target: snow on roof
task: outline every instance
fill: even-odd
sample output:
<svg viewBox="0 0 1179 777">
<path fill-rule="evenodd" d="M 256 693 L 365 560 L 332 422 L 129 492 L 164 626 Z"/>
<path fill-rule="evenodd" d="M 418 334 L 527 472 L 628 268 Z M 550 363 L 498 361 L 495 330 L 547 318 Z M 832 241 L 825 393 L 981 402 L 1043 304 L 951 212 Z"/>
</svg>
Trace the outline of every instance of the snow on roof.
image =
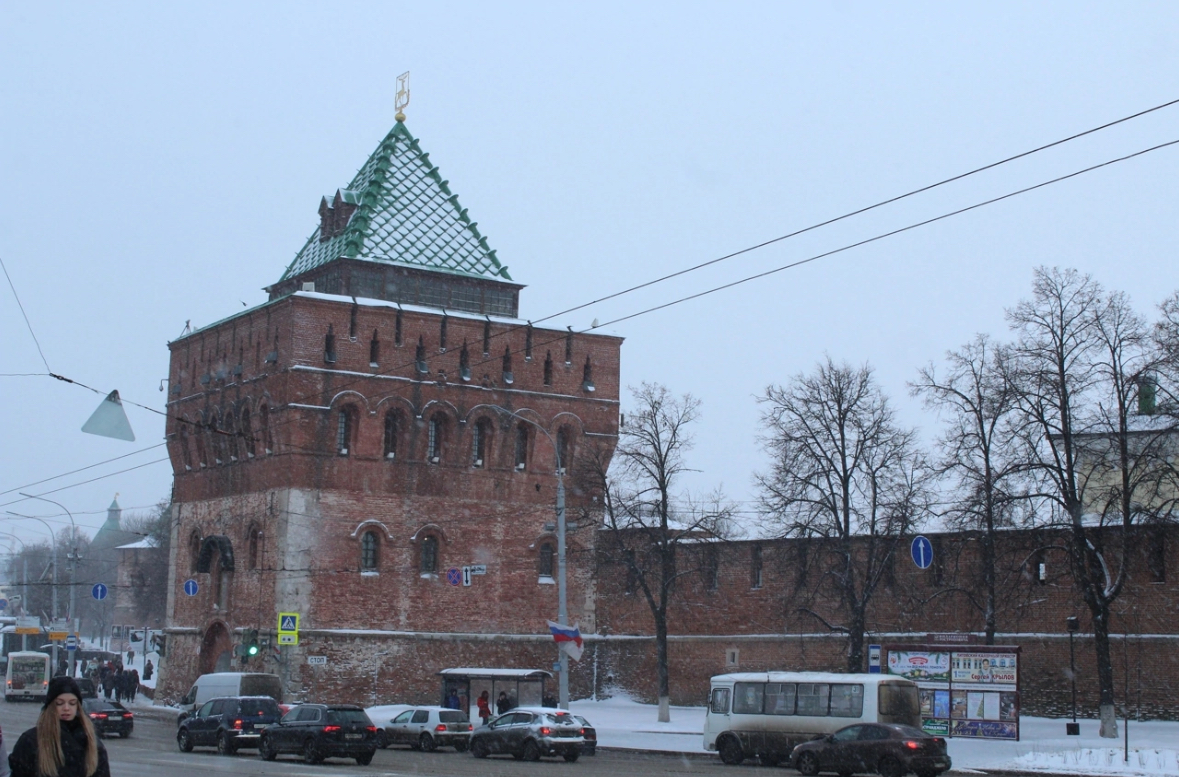
<svg viewBox="0 0 1179 777">
<path fill-rule="evenodd" d="M 121 550 L 126 549 L 151 549 L 156 547 L 154 540 L 150 537 L 146 537 L 136 542 L 117 546 L 117 549 Z"/>
<path fill-rule="evenodd" d="M 492 677 L 526 679 L 543 678 L 553 678 L 552 673 L 545 670 L 532 669 L 488 668 L 460 667 L 441 670 L 438 674 L 444 676 L 452 676 L 459 675 L 481 677 Z"/>
</svg>

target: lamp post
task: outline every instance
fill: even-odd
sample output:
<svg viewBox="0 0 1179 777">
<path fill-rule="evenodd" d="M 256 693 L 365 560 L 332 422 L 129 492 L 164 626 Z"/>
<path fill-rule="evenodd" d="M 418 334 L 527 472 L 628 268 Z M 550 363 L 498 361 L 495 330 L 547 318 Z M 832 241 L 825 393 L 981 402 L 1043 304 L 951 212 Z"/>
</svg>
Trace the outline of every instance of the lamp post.
<svg viewBox="0 0 1179 777">
<path fill-rule="evenodd" d="M 556 500 L 557 525 L 558 587 L 558 622 L 566 626 L 568 619 L 567 602 L 566 549 L 566 528 L 564 474 L 564 463 L 561 459 L 560 447 L 549 432 L 537 422 L 500 406 L 486 405 L 496 411 L 513 417 L 536 428 L 548 439 L 553 448 L 556 462 L 557 491 Z M 568 656 L 562 647 L 558 646 L 559 660 L 559 675 L 558 679 L 559 697 L 559 708 L 565 710 L 569 709 Z"/>
<path fill-rule="evenodd" d="M 1077 721 L 1075 651 L 1074 640 L 1075 633 L 1079 630 L 1079 619 L 1075 616 L 1069 616 L 1066 620 L 1069 635 L 1070 655 L 1070 672 L 1072 707 L 1072 722 L 1066 725 L 1067 735 L 1079 735 L 1079 726 Z"/>
<path fill-rule="evenodd" d="M 76 525 L 71 512 L 60 503 L 43 497 L 26 494 L 21 491 L 21 496 L 28 498 L 46 502 L 55 505 L 66 512 L 71 524 L 71 550 L 67 556 L 70 562 L 70 581 L 69 602 L 67 616 L 71 630 L 77 632 L 76 615 L 76 569 L 78 556 L 77 549 L 77 532 Z M 77 650 L 70 651 L 70 676 L 75 674 Z"/>
<path fill-rule="evenodd" d="M 56 623 L 58 616 L 58 596 L 57 592 L 58 578 L 57 549 L 57 539 L 52 527 L 42 518 L 15 513 L 7 510 L 6 514 L 21 518 L 36 520 L 42 523 L 49 532 L 52 545 L 52 567 L 53 571 L 52 590 L 52 620 Z M 52 649 L 52 672 L 57 673 L 57 647 L 55 642 Z"/>
</svg>

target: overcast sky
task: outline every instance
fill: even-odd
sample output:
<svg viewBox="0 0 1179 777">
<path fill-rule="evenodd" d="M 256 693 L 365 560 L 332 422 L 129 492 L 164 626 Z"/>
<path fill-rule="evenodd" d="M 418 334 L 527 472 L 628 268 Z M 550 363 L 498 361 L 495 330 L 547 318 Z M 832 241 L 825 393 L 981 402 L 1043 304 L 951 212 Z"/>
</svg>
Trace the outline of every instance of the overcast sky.
<svg viewBox="0 0 1179 777">
<path fill-rule="evenodd" d="M 768 3 L 550 4 L 429 3 L 10 3 L 0 5 L 0 251 L 52 372 L 162 411 L 169 339 L 266 300 L 262 287 L 276 281 L 316 226 L 319 198 L 345 185 L 394 123 L 396 76 L 412 71 L 408 124 L 523 290 L 520 316 L 534 321 L 641 281 L 700 263 L 1179 97 L 1179 3 L 1001 3 L 958 4 Z M 1004 309 L 1027 297 L 1035 265 L 1071 265 L 1128 294 L 1145 315 L 1179 286 L 1175 271 L 1179 147 L 1171 147 L 944 221 L 606 328 L 623 336 L 623 383 L 658 382 L 703 400 L 690 489 L 720 487 L 750 510 L 753 473 L 767 465 L 757 444 L 759 392 L 811 368 L 824 356 L 873 366 L 904 420 L 932 439 L 938 425 L 905 390 L 917 368 L 982 332 L 1005 337 Z M 79 432 L 101 396 L 50 378 L 6 282 L 0 279 L 0 508 L 68 525 L 60 509 L 17 494 L 42 494 L 63 504 L 92 532 L 116 492 L 125 509 L 147 508 L 170 493 L 161 415 L 128 406 L 137 441 L 131 444 Z M 1179 137 L 1178 105 L 970 179 L 549 322 L 579 329 L 609 321 Z M 36 521 L 15 520 L 0 527 L 29 541 L 47 534 Z"/>
</svg>

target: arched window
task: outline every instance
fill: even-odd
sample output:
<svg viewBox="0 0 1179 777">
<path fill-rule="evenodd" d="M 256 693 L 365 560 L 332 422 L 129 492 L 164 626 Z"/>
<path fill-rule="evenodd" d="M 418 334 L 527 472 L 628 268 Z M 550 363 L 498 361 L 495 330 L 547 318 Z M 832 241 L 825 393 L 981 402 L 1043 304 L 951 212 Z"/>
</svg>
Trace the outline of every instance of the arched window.
<svg viewBox="0 0 1179 777">
<path fill-rule="evenodd" d="M 247 568 L 251 570 L 259 569 L 260 560 L 260 547 L 262 539 L 262 533 L 256 524 L 251 524 L 248 529 L 247 546 Z"/>
<path fill-rule="evenodd" d="M 198 532 L 195 531 L 191 534 L 189 542 L 190 564 L 190 573 L 196 573 L 201 549 L 201 538 Z"/>
<path fill-rule="evenodd" d="M 434 535 L 430 534 L 422 538 L 420 554 L 420 574 L 436 574 L 439 567 L 439 543 L 438 538 Z"/>
<path fill-rule="evenodd" d="M 551 541 L 545 541 L 540 546 L 538 550 L 538 568 L 539 576 L 543 578 L 552 578 L 554 575 L 554 567 L 555 549 Z"/>
<path fill-rule="evenodd" d="M 522 422 L 516 426 L 515 441 L 515 452 L 514 459 L 515 469 L 519 471 L 524 470 L 527 465 L 527 459 L 529 436 L 528 426 Z"/>
<path fill-rule="evenodd" d="M 571 470 L 572 459 L 571 433 L 567 427 L 562 427 L 557 431 L 556 443 L 558 459 L 556 463 L 561 475 Z"/>
<path fill-rule="evenodd" d="M 379 540 L 376 531 L 367 531 L 361 537 L 361 571 L 376 571 L 378 567 L 379 555 Z"/>
<path fill-rule="evenodd" d="M 340 409 L 337 414 L 336 439 L 337 453 L 342 456 L 347 456 L 352 448 L 355 431 L 355 411 L 350 405 Z"/>
<path fill-rule="evenodd" d="M 241 412 L 240 429 L 241 435 L 243 439 L 245 452 L 248 458 L 254 458 L 256 449 L 253 429 L 251 415 L 248 407 L 244 407 Z"/>
<path fill-rule="evenodd" d="M 178 442 L 181 460 L 183 466 L 186 471 L 191 471 L 192 467 L 190 446 L 189 441 L 189 422 L 185 419 L 181 419 L 178 434 Z"/>
<path fill-rule="evenodd" d="M 208 427 L 202 415 L 194 431 L 194 435 L 197 453 L 197 463 L 199 467 L 203 468 L 207 466 L 208 458 Z"/>
<path fill-rule="evenodd" d="M 435 413 L 429 421 L 428 434 L 427 458 L 430 463 L 439 463 L 443 454 L 446 428 L 445 417 L 442 413 Z"/>
<path fill-rule="evenodd" d="M 477 467 L 483 467 L 487 461 L 491 432 L 491 423 L 486 419 L 480 419 L 475 425 L 473 429 L 472 446 L 472 466 Z"/>
<path fill-rule="evenodd" d="M 227 409 L 224 416 L 223 427 L 227 456 L 227 460 L 231 462 L 237 461 L 239 457 L 239 439 L 232 409 Z"/>
<path fill-rule="evenodd" d="M 399 412 L 392 410 L 386 412 L 384 419 L 383 442 L 383 454 L 385 458 L 391 460 L 396 458 L 398 436 L 400 424 Z"/>
<path fill-rule="evenodd" d="M 269 410 L 268 405 L 262 404 L 259 409 L 260 431 L 260 435 L 264 448 L 265 454 L 272 454 L 273 446 L 269 421 Z"/>
</svg>

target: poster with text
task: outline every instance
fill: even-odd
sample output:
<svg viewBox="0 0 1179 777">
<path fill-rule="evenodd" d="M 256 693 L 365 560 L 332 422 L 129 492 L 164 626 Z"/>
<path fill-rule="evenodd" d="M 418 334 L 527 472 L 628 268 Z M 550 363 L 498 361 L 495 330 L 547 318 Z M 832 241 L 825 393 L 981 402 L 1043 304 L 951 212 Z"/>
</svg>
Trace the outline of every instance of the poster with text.
<svg viewBox="0 0 1179 777">
<path fill-rule="evenodd" d="M 955 685 L 964 683 L 1015 686 L 1017 682 L 1017 654 L 955 652 L 953 656 L 952 681 Z"/>
<path fill-rule="evenodd" d="M 948 682 L 950 678 L 950 653 L 938 651 L 900 651 L 890 650 L 888 654 L 888 673 L 895 675 L 899 675 L 915 682 Z"/>
</svg>

